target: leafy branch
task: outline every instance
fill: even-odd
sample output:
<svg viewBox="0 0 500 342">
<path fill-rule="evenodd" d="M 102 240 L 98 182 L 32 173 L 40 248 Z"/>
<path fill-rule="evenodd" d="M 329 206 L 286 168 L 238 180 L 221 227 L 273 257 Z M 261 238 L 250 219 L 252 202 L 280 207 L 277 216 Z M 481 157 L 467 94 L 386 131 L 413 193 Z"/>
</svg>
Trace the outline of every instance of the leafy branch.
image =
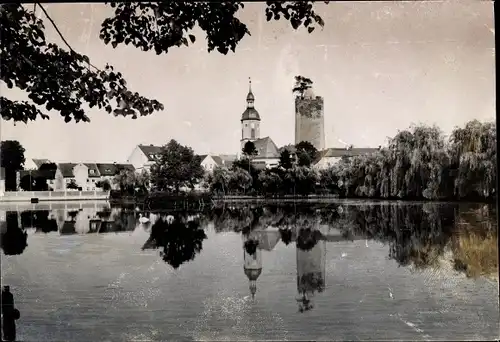
<svg viewBox="0 0 500 342">
<path fill-rule="evenodd" d="M 247 26 L 234 16 L 244 6 L 243 2 L 177 2 L 169 1 L 154 3 L 148 2 L 106 3 L 115 9 L 114 16 L 104 20 L 100 33 L 100 39 L 116 48 L 119 44 L 132 45 L 144 51 L 154 50 L 158 55 L 168 52 L 173 47 L 187 46 L 195 42 L 196 38 L 191 32 L 197 24 L 206 34 L 209 53 L 214 50 L 226 55 L 230 50 L 234 52 L 237 45 L 245 35 L 250 35 Z M 316 23 L 323 28 L 324 24 L 322 19 L 313 9 L 312 4 L 316 1 L 266 1 L 266 20 L 280 20 L 282 16 L 289 21 L 294 29 L 298 29 L 302 25 L 307 28 L 309 33 L 313 32 Z"/>
<path fill-rule="evenodd" d="M 126 116 L 131 115 L 133 119 L 140 115 L 148 115 L 155 111 L 163 110 L 163 105 L 157 101 L 148 99 L 136 93 L 132 93 L 126 86 L 126 82 L 120 72 L 115 72 L 112 66 L 108 65 L 102 70 L 91 71 L 88 67 L 90 63 L 89 58 L 73 50 L 48 14 L 47 16 L 69 48 L 69 52 L 52 43 L 46 43 L 43 21 L 37 18 L 32 11 L 27 10 L 20 4 L 1 4 L 0 9 L 0 61 L 0 78 L 9 88 L 16 87 L 27 92 L 30 99 L 38 106 L 45 106 L 46 111 L 57 110 L 64 118 L 65 122 L 76 121 L 90 122 L 83 107 L 84 101 L 91 108 L 96 107 L 103 108 L 109 113 Z M 47 119 L 50 118 L 33 105 L 23 102 L 10 101 L 4 97 L 0 97 L 2 119 L 24 122 L 32 121 L 38 118 Z M 44 8 L 39 4 L 37 5 L 46 13 Z"/>
</svg>

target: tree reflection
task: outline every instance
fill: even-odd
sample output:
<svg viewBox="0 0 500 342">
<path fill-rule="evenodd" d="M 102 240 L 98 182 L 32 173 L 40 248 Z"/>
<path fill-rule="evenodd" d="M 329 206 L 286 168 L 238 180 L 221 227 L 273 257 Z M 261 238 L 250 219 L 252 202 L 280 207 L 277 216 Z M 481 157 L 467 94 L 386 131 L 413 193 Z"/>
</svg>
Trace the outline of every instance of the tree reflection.
<svg viewBox="0 0 500 342">
<path fill-rule="evenodd" d="M 202 250 L 202 243 L 207 237 L 204 231 L 201 227 L 198 219 L 188 219 L 187 215 L 177 215 L 169 217 L 162 216 L 152 225 L 150 237 L 143 247 L 143 249 L 156 248 L 164 247 L 160 254 L 164 261 L 176 269 L 185 262 L 193 260 L 197 254 Z"/>
<path fill-rule="evenodd" d="M 35 228 L 37 232 L 47 233 L 54 232 L 58 232 L 57 220 L 50 218 L 50 210 L 39 210 L 35 211 L 29 210 L 31 211 L 25 211 L 20 213 L 21 217 L 21 224 L 24 229 L 29 228 Z"/>
<path fill-rule="evenodd" d="M 27 234 L 24 230 L 19 227 L 18 216 L 17 212 L 8 211 L 6 214 L 6 231 L 2 234 L 1 239 L 1 246 L 3 251 L 5 255 L 18 255 L 22 254 L 27 246 Z"/>
<path fill-rule="evenodd" d="M 377 204 L 332 205 L 284 206 L 253 207 L 249 206 L 228 208 L 210 213 L 215 226 L 215 231 L 226 231 L 230 229 L 246 234 L 255 227 L 273 226 L 279 229 L 281 240 L 287 246 L 294 240 L 299 250 L 310 251 L 320 241 L 329 239 L 314 226 L 320 224 L 327 225 L 329 229 L 340 230 L 345 240 L 353 240 L 354 237 L 371 239 L 387 244 L 389 248 L 388 256 L 402 266 L 412 266 L 419 270 L 429 267 L 438 267 L 445 256 L 447 249 L 452 251 L 454 268 L 471 276 L 496 273 L 498 263 L 496 258 L 497 248 L 496 244 L 497 234 L 496 209 L 490 205 L 418 203 L 414 204 L 387 203 Z"/>
</svg>

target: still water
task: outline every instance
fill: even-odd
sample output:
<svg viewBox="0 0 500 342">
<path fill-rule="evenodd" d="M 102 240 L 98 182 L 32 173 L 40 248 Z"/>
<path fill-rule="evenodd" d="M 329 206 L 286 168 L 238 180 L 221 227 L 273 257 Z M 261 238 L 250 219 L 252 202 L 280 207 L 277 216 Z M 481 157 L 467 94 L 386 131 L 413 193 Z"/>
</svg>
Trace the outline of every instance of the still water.
<svg viewBox="0 0 500 342">
<path fill-rule="evenodd" d="M 499 338 L 499 324 L 496 211 L 492 206 L 477 204 L 403 204 L 372 202 L 339 201 L 333 204 L 279 206 L 229 205 L 189 212 L 151 212 L 129 208 L 111 208 L 107 202 L 44 204 L 0 208 L 0 219 L 2 234 L 2 283 L 10 285 L 22 317 L 17 322 L 18 339 L 24 341 L 66 341 L 280 340 L 478 340 Z"/>
</svg>

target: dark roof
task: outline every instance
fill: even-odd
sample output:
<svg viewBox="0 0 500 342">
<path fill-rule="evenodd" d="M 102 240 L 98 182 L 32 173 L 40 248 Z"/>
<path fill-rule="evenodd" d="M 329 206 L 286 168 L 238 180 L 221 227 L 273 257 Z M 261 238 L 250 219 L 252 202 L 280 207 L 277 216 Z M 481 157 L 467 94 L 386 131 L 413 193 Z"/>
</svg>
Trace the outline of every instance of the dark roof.
<svg viewBox="0 0 500 342">
<path fill-rule="evenodd" d="M 138 145 L 138 146 L 141 150 L 147 157 L 149 161 L 153 161 L 154 160 L 153 156 L 156 154 L 158 154 L 162 151 L 162 147 L 161 146 L 147 145 Z"/>
<path fill-rule="evenodd" d="M 0 180 L 4 180 L 5 178 L 5 168 L 1 167 L 0 168 Z"/>
<path fill-rule="evenodd" d="M 32 159 L 32 160 L 35 165 L 37 169 L 39 169 L 41 165 L 51 163 L 51 161 L 47 159 Z"/>
<path fill-rule="evenodd" d="M 62 174 L 64 178 L 69 178 L 74 177 L 73 170 L 73 168 L 78 164 L 74 163 L 60 163 L 59 162 L 58 167 Z"/>
<path fill-rule="evenodd" d="M 249 91 L 249 92 L 246 99 L 248 100 L 246 101 L 254 101 L 255 99 L 254 95 L 253 95 L 252 91 Z"/>
<path fill-rule="evenodd" d="M 261 121 L 260 116 L 258 112 L 255 108 L 246 108 L 242 115 L 241 121 L 248 120 L 256 120 Z"/>
<path fill-rule="evenodd" d="M 379 150 L 378 148 L 353 148 L 349 149 L 343 148 L 329 148 L 324 150 L 319 153 L 319 157 L 316 160 L 316 164 L 321 158 L 328 157 L 336 158 L 345 157 L 349 157 L 362 155 L 369 154 L 373 153 Z"/>
<path fill-rule="evenodd" d="M 219 156 L 211 156 L 214 161 L 215 161 L 218 166 L 222 166 L 224 163 L 221 157 Z"/>
<path fill-rule="evenodd" d="M 278 148 L 277 147 L 270 137 L 266 137 L 264 138 L 258 139 L 254 141 L 253 142 L 258 153 L 259 154 L 255 157 L 258 158 L 278 158 L 279 156 Z"/>
<path fill-rule="evenodd" d="M 89 178 L 99 178 L 100 176 L 100 172 L 97 166 L 97 164 L 93 163 L 84 163 L 84 165 L 88 167 L 88 174 Z"/>
<path fill-rule="evenodd" d="M 121 169 L 122 170 L 124 169 L 126 170 L 135 171 L 134 165 L 128 164 L 106 163 L 98 163 L 96 164 L 100 174 L 103 176 L 113 176 L 119 173 Z"/>
<path fill-rule="evenodd" d="M 201 160 L 200 159 L 201 163 L 208 155 L 204 154 L 206 155 L 199 155 L 199 156 Z"/>
<path fill-rule="evenodd" d="M 19 176 L 21 180 L 24 176 L 31 175 L 32 178 L 43 177 L 47 179 L 55 179 L 56 170 L 41 170 L 43 171 L 37 170 L 33 170 L 31 171 L 27 170 L 23 170 L 19 172 Z"/>
</svg>

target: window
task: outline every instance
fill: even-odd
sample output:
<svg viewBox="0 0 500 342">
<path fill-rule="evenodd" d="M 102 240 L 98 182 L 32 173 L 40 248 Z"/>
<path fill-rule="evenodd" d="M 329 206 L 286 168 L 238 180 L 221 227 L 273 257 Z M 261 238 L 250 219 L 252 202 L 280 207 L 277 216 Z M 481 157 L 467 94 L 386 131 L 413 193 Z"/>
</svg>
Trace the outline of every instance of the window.
<svg viewBox="0 0 500 342">
<path fill-rule="evenodd" d="M 92 176 L 94 174 L 94 170 L 92 169 L 90 169 L 89 172 Z"/>
<path fill-rule="evenodd" d="M 254 139 L 255 139 L 255 128 L 251 128 L 251 138 Z"/>
</svg>

